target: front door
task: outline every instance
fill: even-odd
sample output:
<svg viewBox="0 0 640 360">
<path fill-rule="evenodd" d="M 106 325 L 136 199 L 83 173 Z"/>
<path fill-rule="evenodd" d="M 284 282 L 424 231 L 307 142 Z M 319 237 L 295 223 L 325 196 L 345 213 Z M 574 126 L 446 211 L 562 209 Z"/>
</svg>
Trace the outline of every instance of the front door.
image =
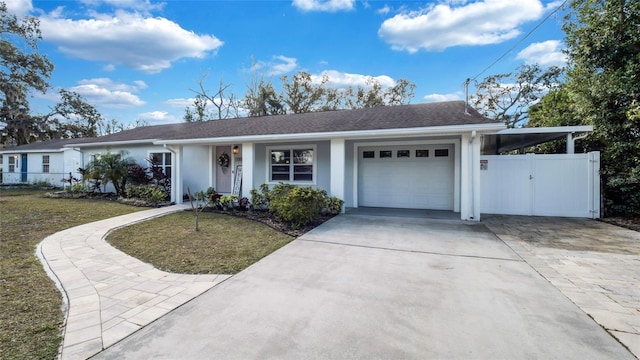
<svg viewBox="0 0 640 360">
<path fill-rule="evenodd" d="M 232 157 L 231 150 L 231 146 L 216 146 L 214 164 L 216 171 L 215 170 L 216 181 L 215 186 L 215 190 L 220 193 L 231 193 L 232 187 L 231 182 L 232 184 L 231 157 Z M 229 160 L 226 167 L 219 164 L 219 158 L 224 154 L 226 154 Z"/>
<path fill-rule="evenodd" d="M 27 162 L 27 154 L 21 154 L 21 182 L 25 183 L 28 181 Z"/>
</svg>

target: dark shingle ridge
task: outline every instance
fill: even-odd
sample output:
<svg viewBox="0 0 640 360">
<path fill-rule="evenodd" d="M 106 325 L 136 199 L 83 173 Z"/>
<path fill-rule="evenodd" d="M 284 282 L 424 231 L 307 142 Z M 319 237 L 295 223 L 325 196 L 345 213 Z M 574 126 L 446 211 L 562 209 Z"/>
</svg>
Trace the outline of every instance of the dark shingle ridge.
<svg viewBox="0 0 640 360">
<path fill-rule="evenodd" d="M 465 114 L 465 101 L 449 101 L 444 102 L 378 107 L 349 110 L 340 110 L 295 114 L 277 115 L 216 120 L 203 122 L 170 124 L 141 127 L 95 138 L 73 139 L 83 144 L 137 141 L 177 140 L 270 135 L 358 131 L 429 127 L 481 124 L 498 124 L 493 120 L 484 117 L 470 107 Z"/>
</svg>

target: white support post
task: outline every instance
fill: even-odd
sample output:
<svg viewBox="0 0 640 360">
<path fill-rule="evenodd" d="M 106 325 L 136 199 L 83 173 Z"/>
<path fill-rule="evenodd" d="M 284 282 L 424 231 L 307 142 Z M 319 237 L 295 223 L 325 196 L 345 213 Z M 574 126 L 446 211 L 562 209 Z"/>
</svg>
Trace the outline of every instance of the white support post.
<svg viewBox="0 0 640 360">
<path fill-rule="evenodd" d="M 574 154 L 575 150 L 575 147 L 572 133 L 567 133 L 566 144 L 566 153 L 569 154 Z"/>
<path fill-rule="evenodd" d="M 343 200 L 345 199 L 345 176 L 346 154 L 345 139 L 332 139 L 330 145 L 330 195 Z M 344 208 L 342 210 L 344 213 Z"/>
<path fill-rule="evenodd" d="M 471 166 L 472 188 L 472 212 L 474 221 L 480 221 L 481 213 L 480 215 L 481 189 L 480 157 L 481 153 L 481 146 L 480 135 L 474 137 L 472 142 L 470 146 L 471 148 Z"/>
<path fill-rule="evenodd" d="M 254 143 L 242 143 L 241 149 L 242 153 L 242 197 L 250 198 L 250 191 L 254 188 L 253 179 L 253 173 L 255 164 L 255 158 Z"/>
<path fill-rule="evenodd" d="M 164 145 L 172 154 L 173 159 L 173 167 L 171 177 L 171 201 L 177 204 L 183 204 L 183 176 L 182 171 L 183 155 L 182 146 L 177 145 L 175 146 L 170 146 Z"/>
<path fill-rule="evenodd" d="M 460 216 L 462 220 L 470 220 L 471 214 L 472 198 L 471 193 L 472 187 L 471 183 L 472 181 L 470 164 L 471 160 L 470 141 L 470 134 L 463 134 L 461 138 L 460 155 Z"/>
</svg>

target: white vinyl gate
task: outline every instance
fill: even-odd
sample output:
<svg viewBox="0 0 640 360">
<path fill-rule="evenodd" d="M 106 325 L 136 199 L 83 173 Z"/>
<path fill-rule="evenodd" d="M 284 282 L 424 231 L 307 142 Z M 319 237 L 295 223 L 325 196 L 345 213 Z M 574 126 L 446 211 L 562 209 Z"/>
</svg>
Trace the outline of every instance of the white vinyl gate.
<svg viewBox="0 0 640 360">
<path fill-rule="evenodd" d="M 519 155 L 491 155 L 481 156 L 481 213 L 494 214 L 552 216 L 595 218 L 600 217 L 600 181 L 599 174 L 600 152 L 592 152 L 587 154 Z"/>
</svg>

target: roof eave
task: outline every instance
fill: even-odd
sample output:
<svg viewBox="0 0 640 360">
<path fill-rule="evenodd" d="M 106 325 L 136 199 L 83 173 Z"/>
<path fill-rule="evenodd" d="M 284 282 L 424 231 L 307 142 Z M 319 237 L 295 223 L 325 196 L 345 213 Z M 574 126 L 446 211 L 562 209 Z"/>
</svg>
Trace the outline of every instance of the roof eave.
<svg viewBox="0 0 640 360">
<path fill-rule="evenodd" d="M 46 153 L 59 152 L 63 152 L 69 148 L 42 149 L 20 149 L 14 148 L 12 149 L 8 149 L 0 150 L 1 155 L 2 154 L 6 154 L 31 153 Z"/>
<path fill-rule="evenodd" d="M 184 145 L 213 144 L 218 143 L 222 144 L 250 142 L 261 142 L 294 140 L 298 141 L 313 140 L 323 140 L 335 138 L 348 139 L 361 139 L 385 137 L 386 138 L 428 135 L 458 135 L 462 133 L 473 131 L 484 133 L 495 133 L 505 128 L 504 124 L 489 123 L 491 124 L 473 124 L 427 127 L 405 128 L 384 129 L 368 130 L 346 131 L 307 133 L 279 134 L 239 136 L 168 140 L 157 140 L 153 144 L 162 145 Z"/>
<path fill-rule="evenodd" d="M 536 134 L 559 133 L 571 133 L 592 132 L 594 128 L 592 125 L 583 125 L 581 126 L 570 126 L 548 127 L 517 128 L 512 128 L 501 130 L 496 134 L 503 135 L 528 134 Z"/>
<path fill-rule="evenodd" d="M 134 145 L 155 144 L 160 139 L 141 139 L 137 140 L 118 141 L 102 142 L 80 143 L 74 144 L 70 144 L 64 146 L 67 148 L 77 148 L 102 147 L 119 146 Z"/>
</svg>

